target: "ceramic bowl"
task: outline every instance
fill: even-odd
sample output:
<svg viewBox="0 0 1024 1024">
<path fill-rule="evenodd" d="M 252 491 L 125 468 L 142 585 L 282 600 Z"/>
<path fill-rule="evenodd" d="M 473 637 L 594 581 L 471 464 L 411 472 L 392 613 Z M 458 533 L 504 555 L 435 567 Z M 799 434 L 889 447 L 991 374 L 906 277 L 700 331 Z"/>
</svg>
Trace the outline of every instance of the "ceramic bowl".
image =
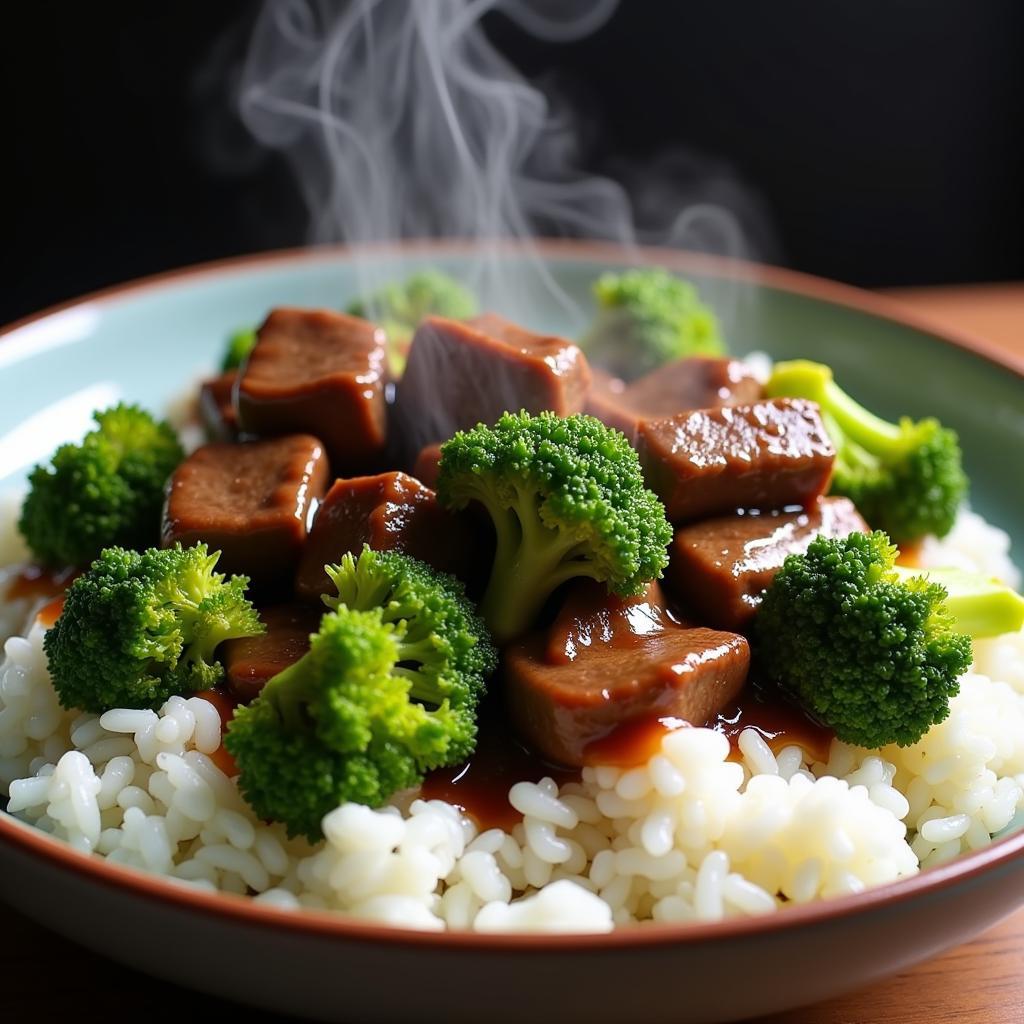
<svg viewBox="0 0 1024 1024">
<path fill-rule="evenodd" d="M 651 926 L 599 936 L 494 936 L 417 933 L 361 923 L 326 913 L 291 914 L 233 897 L 198 892 L 84 855 L 0 812 L 0 893 L 12 906 L 68 937 L 149 974 L 242 1002 L 328 1021 L 422 1020 L 516 1022 L 556 1018 L 599 1024 L 626 1020 L 696 1022 L 733 1020 L 820 1000 L 885 976 L 969 938 L 1024 903 L 1024 821 L 989 847 L 917 876 L 855 896 L 791 909 L 773 916 L 706 925 Z M 280 304 L 338 307 L 356 290 L 353 255 L 343 249 L 269 255 L 196 268 L 106 291 L 15 325 L 0 339 L 0 487 L 17 485 L 26 468 L 87 428 L 90 411 L 123 396 L 158 409 L 214 364 L 226 334 Z M 876 296 L 788 272 L 650 250 L 644 256 L 693 278 L 724 314 L 734 350 L 762 349 L 777 357 L 809 356 L 829 362 L 852 393 L 883 414 L 936 415 L 960 432 L 976 510 L 1012 533 L 1018 553 L 1024 550 L 1024 477 L 1006 462 L 1024 449 L 1024 367 L 972 340 L 931 330 Z M 621 253 L 594 244 L 544 243 L 540 249 L 546 268 L 567 294 L 586 307 L 589 282 L 601 271 L 623 264 Z M 432 263 L 459 275 L 470 270 L 470 254 L 464 245 L 440 245 L 363 250 L 361 260 L 383 274 Z M 535 325 L 554 332 L 568 330 L 565 308 L 553 300 L 530 309 Z M 500 256 L 512 270 L 523 256 L 511 248 Z"/>
</svg>

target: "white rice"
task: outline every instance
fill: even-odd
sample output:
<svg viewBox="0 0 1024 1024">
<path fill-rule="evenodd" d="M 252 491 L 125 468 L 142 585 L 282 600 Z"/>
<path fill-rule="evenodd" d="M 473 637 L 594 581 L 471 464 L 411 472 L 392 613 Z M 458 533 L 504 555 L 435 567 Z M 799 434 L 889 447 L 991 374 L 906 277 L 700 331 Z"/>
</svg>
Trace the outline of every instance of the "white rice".
<svg viewBox="0 0 1024 1024">
<path fill-rule="evenodd" d="M 799 747 L 786 747 L 777 756 L 752 729 L 740 736 L 741 762 L 731 761 L 728 741 L 710 729 L 685 729 L 666 735 L 657 754 L 637 768 L 594 767 L 583 770 L 581 781 L 558 786 L 550 779 L 512 786 L 509 799 L 524 819 L 509 832 L 479 828 L 455 806 L 407 795 L 382 811 L 346 804 L 324 817 L 325 840 L 317 846 L 286 838 L 282 827 L 259 822 L 212 759 L 221 743 L 218 713 L 203 698 L 171 698 L 159 712 L 118 709 L 99 717 L 59 708 L 41 648 L 43 629 L 35 623 L 26 636 L 9 639 L 0 673 L 0 787 L 10 793 L 10 812 L 83 850 L 204 888 L 243 895 L 284 908 L 317 907 L 411 928 L 492 931 L 604 931 L 641 922 L 706 920 L 777 912 L 786 905 L 863 891 L 988 844 L 1024 807 L 1024 632 L 980 643 L 948 718 L 913 747 L 865 751 L 834 741 L 827 763 L 807 763 Z M 965 512 L 949 544 L 926 547 L 929 565 L 958 561 L 1011 576 L 1005 535 Z"/>
</svg>

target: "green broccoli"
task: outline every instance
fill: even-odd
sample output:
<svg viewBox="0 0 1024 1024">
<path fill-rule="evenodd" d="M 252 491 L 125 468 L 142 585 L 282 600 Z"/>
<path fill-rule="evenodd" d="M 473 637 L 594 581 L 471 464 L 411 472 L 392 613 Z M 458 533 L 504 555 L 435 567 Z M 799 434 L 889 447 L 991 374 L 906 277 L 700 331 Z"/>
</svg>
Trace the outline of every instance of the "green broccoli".
<svg viewBox="0 0 1024 1024">
<path fill-rule="evenodd" d="M 98 713 L 114 708 L 156 708 L 173 694 L 186 694 L 210 688 L 222 680 L 225 670 L 214 658 L 217 646 L 227 639 L 261 634 L 265 628 L 245 595 L 248 579 L 243 576 L 226 577 L 214 571 L 220 552 L 208 553 L 204 543 L 189 548 L 151 549 L 141 552 L 109 547 L 68 590 L 61 615 L 43 639 L 51 676 L 62 706 Z"/>
<path fill-rule="evenodd" d="M 141 549 L 158 538 L 165 481 L 185 456 L 173 429 L 135 405 L 121 404 L 93 415 L 98 427 L 86 434 L 80 444 L 64 444 L 55 451 L 50 464 L 37 466 L 29 476 L 30 487 L 21 512 L 18 526 L 34 556 L 48 566 L 86 566 L 106 547 L 116 545 Z"/>
<path fill-rule="evenodd" d="M 325 614 L 305 656 L 270 680 L 251 705 L 237 709 L 224 742 L 239 766 L 241 791 L 260 817 L 284 822 L 290 835 L 306 835 L 312 842 L 320 838 L 322 816 L 345 801 L 380 806 L 396 791 L 420 783 L 426 770 L 464 760 L 475 747 L 477 705 L 496 662 L 495 650 L 456 580 L 397 552 L 379 553 L 365 548 L 357 561 L 347 554 L 340 565 L 327 568 L 340 596 L 324 600 L 334 608 Z"/>
<path fill-rule="evenodd" d="M 594 284 L 593 291 L 599 308 L 596 317 L 579 344 L 595 364 L 625 380 L 636 378 L 671 360 L 694 355 L 723 355 L 725 351 L 718 322 L 713 312 L 701 302 L 696 287 L 660 268 L 644 268 L 602 275 Z"/>
<path fill-rule="evenodd" d="M 1018 631 L 1024 626 L 1024 598 L 996 578 L 951 567 L 916 569 L 897 565 L 892 569 L 898 579 L 904 581 L 923 576 L 931 582 L 939 584 L 947 591 L 945 606 L 954 621 L 955 628 L 970 635 L 974 639 L 987 638 Z"/>
<path fill-rule="evenodd" d="M 972 653 L 970 636 L 955 632 L 955 620 L 946 605 L 946 588 L 919 576 L 901 580 L 893 569 L 897 550 L 882 531 L 869 534 L 853 533 L 842 539 L 815 538 L 804 555 L 789 555 L 765 595 L 754 624 L 755 651 L 762 671 L 844 741 L 873 749 L 894 742 L 904 746 L 914 743 L 949 714 L 949 699 L 958 692 L 960 675 L 971 665 Z"/>
<path fill-rule="evenodd" d="M 393 282 L 366 298 L 354 300 L 346 309 L 349 314 L 373 321 L 383 328 L 387 336 L 389 348 L 389 364 L 396 377 L 404 366 L 409 344 L 418 325 L 427 316 L 436 315 L 452 319 L 468 319 L 478 312 L 477 302 L 472 293 L 456 280 L 441 271 L 430 269 L 415 273 L 401 283 Z"/>
<path fill-rule="evenodd" d="M 247 359 L 257 341 L 257 333 L 256 329 L 250 327 L 238 329 L 229 336 L 220 367 L 223 374 L 233 370 L 238 370 Z"/>
<path fill-rule="evenodd" d="M 645 486 L 637 456 L 623 435 L 590 416 L 576 415 L 564 419 L 546 411 L 537 415 L 505 413 L 495 426 L 460 432 L 442 446 L 437 491 L 442 504 L 459 509 L 474 500 L 484 505 L 496 530 L 496 550 L 490 578 L 480 611 L 497 642 L 504 643 L 525 632 L 555 588 L 574 577 L 589 577 L 606 583 L 610 590 L 623 596 L 641 593 L 646 582 L 659 576 L 667 563 L 666 549 L 673 536 L 662 503 Z"/>
<path fill-rule="evenodd" d="M 777 363 L 766 387 L 766 395 L 806 398 L 818 402 L 837 452 L 831 492 L 849 497 L 872 526 L 885 531 L 899 544 L 929 535 L 944 536 L 953 527 L 959 507 L 966 497 L 968 481 L 961 464 L 961 453 L 956 433 L 930 417 L 917 422 L 905 417 L 893 425 L 868 412 L 838 387 L 828 366 L 804 360 Z"/>
</svg>

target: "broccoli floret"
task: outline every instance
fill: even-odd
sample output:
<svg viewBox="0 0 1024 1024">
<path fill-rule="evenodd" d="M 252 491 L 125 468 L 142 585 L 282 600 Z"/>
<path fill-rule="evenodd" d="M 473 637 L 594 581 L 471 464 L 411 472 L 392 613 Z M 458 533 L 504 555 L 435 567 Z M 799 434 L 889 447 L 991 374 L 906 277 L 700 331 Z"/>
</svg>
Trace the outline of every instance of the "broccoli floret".
<svg viewBox="0 0 1024 1024">
<path fill-rule="evenodd" d="M 220 552 L 209 553 L 203 543 L 188 548 L 150 549 L 142 553 L 110 547 L 69 588 L 61 615 L 43 639 L 53 684 L 63 706 L 98 713 L 114 708 L 150 708 L 159 706 L 170 696 L 208 689 L 222 680 L 225 670 L 214 658 L 217 645 L 228 639 L 261 634 L 265 628 L 245 595 L 248 579 L 242 575 L 228 578 L 214 571 Z"/>
<path fill-rule="evenodd" d="M 838 387 L 828 366 L 804 360 L 777 363 L 765 389 L 768 396 L 805 397 L 821 405 L 827 429 L 837 449 L 831 492 L 849 497 L 872 526 L 885 531 L 899 544 L 929 535 L 944 536 L 950 531 L 967 492 L 968 481 L 961 464 L 961 453 L 956 433 L 931 417 L 916 422 L 905 416 L 895 425 L 872 415 Z"/>
<path fill-rule="evenodd" d="M 37 466 L 29 476 L 30 487 L 20 515 L 19 528 L 35 557 L 48 566 L 87 566 L 107 546 L 142 548 L 158 539 L 165 481 L 185 456 L 173 429 L 135 405 L 120 404 L 93 415 L 98 427 L 86 434 L 80 444 L 64 444 L 55 451 L 50 464 Z"/>
<path fill-rule="evenodd" d="M 496 551 L 490 579 L 479 610 L 499 644 L 512 639 L 526 631 L 551 593 L 562 583 L 579 576 L 605 582 L 609 590 L 624 596 L 641 593 L 646 582 L 659 576 L 667 563 L 666 549 L 673 536 L 662 503 L 645 486 L 637 455 L 623 435 L 590 416 L 576 415 L 564 419 L 546 411 L 536 415 L 505 413 L 493 427 L 482 426 L 457 434 L 442 446 L 437 489 L 440 501 L 451 508 L 461 508 L 476 500 L 488 511 L 496 532 Z"/>
<path fill-rule="evenodd" d="M 229 336 L 221 363 L 221 371 L 225 373 L 230 371 L 239 369 L 246 360 L 257 342 L 257 333 L 256 329 L 249 327 L 237 330 Z"/>
<path fill-rule="evenodd" d="M 406 354 L 413 335 L 420 322 L 430 314 L 456 320 L 472 318 L 478 311 L 477 301 L 471 292 L 450 276 L 438 270 L 425 270 L 413 274 L 403 282 L 392 282 L 367 298 L 354 300 L 346 309 L 349 314 L 373 321 L 381 326 L 387 335 L 389 360 L 392 372 L 397 376 L 404 366 Z"/>
<path fill-rule="evenodd" d="M 636 378 L 674 359 L 696 355 L 721 355 L 726 352 L 714 312 L 701 302 L 695 286 L 659 268 L 644 268 L 601 275 L 592 288 L 599 308 L 595 319 L 580 343 L 589 359 L 602 368 L 625 380 Z"/>
<path fill-rule="evenodd" d="M 950 698 L 958 692 L 958 678 L 972 663 L 971 637 L 955 631 L 955 621 L 946 606 L 946 589 L 920 576 L 901 580 L 893 570 L 897 550 L 882 531 L 869 534 L 853 533 L 842 539 L 815 538 L 804 555 L 790 555 L 768 589 L 755 620 L 756 653 L 764 673 L 845 741 L 873 749 L 893 742 L 906 746 L 918 741 L 930 727 L 948 717 Z"/>
<path fill-rule="evenodd" d="M 496 661 L 495 651 L 457 581 L 403 555 L 364 550 L 357 561 L 349 555 L 329 570 L 340 597 L 325 599 L 335 609 L 326 613 L 305 656 L 269 681 L 253 704 L 237 710 L 224 742 L 239 766 L 242 793 L 261 817 L 284 822 L 290 835 L 305 834 L 312 842 L 320 838 L 322 817 L 341 803 L 351 801 L 378 807 L 396 791 L 420 783 L 426 770 L 466 759 L 475 745 L 477 704 Z"/>
</svg>

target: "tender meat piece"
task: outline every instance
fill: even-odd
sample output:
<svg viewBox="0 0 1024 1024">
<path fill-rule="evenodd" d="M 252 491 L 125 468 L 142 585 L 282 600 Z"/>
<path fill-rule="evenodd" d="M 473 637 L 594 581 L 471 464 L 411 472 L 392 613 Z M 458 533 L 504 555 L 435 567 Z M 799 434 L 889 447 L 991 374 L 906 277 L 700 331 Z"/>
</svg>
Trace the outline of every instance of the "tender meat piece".
<svg viewBox="0 0 1024 1024">
<path fill-rule="evenodd" d="M 676 524 L 739 509 L 771 510 L 810 503 L 827 489 L 835 454 L 815 403 L 799 399 L 776 399 L 748 405 L 682 413 L 670 419 L 641 422 L 636 443 L 647 484 L 664 501 L 669 519 Z"/>
<path fill-rule="evenodd" d="M 317 631 L 322 615 L 327 612 L 327 608 L 301 604 L 289 604 L 260 609 L 260 617 L 266 627 L 264 635 L 228 640 L 220 647 L 219 653 L 225 668 L 227 690 L 238 702 L 247 704 L 256 698 L 267 681 L 302 657 L 309 650 L 311 634 Z"/>
<path fill-rule="evenodd" d="M 579 347 L 564 338 L 534 334 L 496 315 L 487 314 L 466 322 L 428 316 L 414 335 L 406 368 L 398 387 L 392 418 L 406 458 L 411 459 L 425 446 L 446 440 L 459 430 L 495 422 L 503 412 L 524 410 L 534 414 L 548 409 L 564 416 L 582 411 L 590 381 L 590 370 Z"/>
<path fill-rule="evenodd" d="M 504 693 L 512 722 L 523 739 L 543 756 L 563 765 L 590 764 L 588 749 L 625 723 L 652 716 L 673 716 L 701 726 L 714 721 L 719 711 L 733 701 L 746 681 L 750 658 L 748 643 L 742 636 L 703 628 L 689 628 L 675 622 L 664 609 L 656 585 L 640 598 L 623 600 L 603 593 L 603 589 L 586 583 L 574 589 L 551 629 L 535 633 L 504 651 Z"/>
<path fill-rule="evenodd" d="M 247 574 L 258 588 L 269 588 L 288 581 L 293 573 L 307 535 L 307 519 L 311 502 L 323 495 L 328 478 L 328 464 L 320 440 L 306 434 L 240 444 L 215 443 L 199 448 L 180 465 L 169 480 L 163 516 L 162 541 L 165 547 L 180 541 L 185 547 L 201 541 L 222 552 L 217 571 Z"/>
<path fill-rule="evenodd" d="M 383 331 L 365 320 L 328 310 L 275 309 L 259 329 L 258 339 L 238 382 L 236 398 L 239 426 L 246 433 L 262 437 L 306 431 L 322 439 L 336 473 L 362 472 L 378 466 L 386 444 L 386 384 L 385 337 Z"/>
<path fill-rule="evenodd" d="M 439 471 L 441 452 L 441 443 L 425 446 L 419 453 L 416 459 L 412 475 L 427 487 L 436 488 Z"/>
<path fill-rule="evenodd" d="M 213 441 L 235 441 L 238 436 L 238 418 L 233 402 L 233 391 L 237 377 L 237 371 L 231 370 L 202 383 L 199 396 L 199 414 L 207 435 Z"/>
<path fill-rule="evenodd" d="M 345 552 L 359 553 L 365 543 L 375 550 L 399 550 L 471 583 L 489 563 L 487 548 L 474 517 L 463 513 L 454 514 L 440 506 L 433 491 L 405 473 L 391 473 L 336 481 L 320 505 L 303 552 L 296 579 L 296 595 L 302 600 L 319 601 L 320 595 L 331 591 L 332 586 L 324 569 L 325 564 L 337 563 Z"/>
<path fill-rule="evenodd" d="M 865 532 L 868 528 L 848 498 L 831 497 L 819 499 L 805 512 L 732 515 L 704 521 L 679 529 L 671 546 L 666 584 L 692 614 L 718 628 L 742 630 L 748 625 L 761 601 L 764 590 L 768 587 L 787 555 L 804 553 L 817 535 L 836 538 L 855 532 Z"/>
<path fill-rule="evenodd" d="M 633 443 L 642 420 L 667 418 L 686 411 L 755 403 L 762 397 L 761 385 L 746 365 L 739 361 L 726 358 L 696 356 L 676 360 L 628 384 L 602 371 L 592 369 L 593 379 L 586 411 L 624 433 Z"/>
</svg>

